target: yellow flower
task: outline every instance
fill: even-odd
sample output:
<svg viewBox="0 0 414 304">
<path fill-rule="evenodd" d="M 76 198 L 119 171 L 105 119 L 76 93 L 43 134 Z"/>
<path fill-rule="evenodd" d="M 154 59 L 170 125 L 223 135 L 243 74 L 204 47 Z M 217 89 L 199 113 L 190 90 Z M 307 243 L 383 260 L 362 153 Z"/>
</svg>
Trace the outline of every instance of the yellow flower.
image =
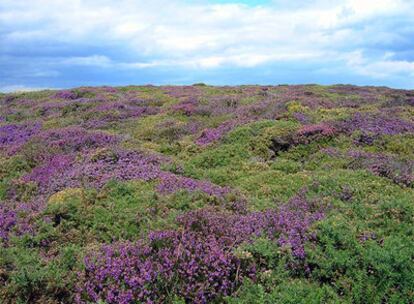
<svg viewBox="0 0 414 304">
<path fill-rule="evenodd" d="M 82 196 L 83 192 L 83 190 L 79 188 L 68 188 L 63 190 L 56 193 L 49 197 L 47 205 L 48 204 L 49 206 L 53 205 L 57 205 L 62 203 L 72 198 L 78 198 Z"/>
</svg>

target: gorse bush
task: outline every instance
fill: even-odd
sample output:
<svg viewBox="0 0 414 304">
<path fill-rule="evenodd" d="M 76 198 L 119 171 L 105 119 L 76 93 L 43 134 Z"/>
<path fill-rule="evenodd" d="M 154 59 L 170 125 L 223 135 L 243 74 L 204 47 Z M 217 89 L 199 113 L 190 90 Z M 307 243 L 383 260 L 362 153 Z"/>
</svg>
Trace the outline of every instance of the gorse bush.
<svg viewBox="0 0 414 304">
<path fill-rule="evenodd" d="M 0 94 L 0 303 L 20 303 L 273 303 L 412 303 L 414 296 L 414 145 L 413 92 L 386 88 L 345 86 L 264 86 L 213 87 L 201 83 L 186 87 L 172 86 L 85 87 L 69 90 Z"/>
</svg>

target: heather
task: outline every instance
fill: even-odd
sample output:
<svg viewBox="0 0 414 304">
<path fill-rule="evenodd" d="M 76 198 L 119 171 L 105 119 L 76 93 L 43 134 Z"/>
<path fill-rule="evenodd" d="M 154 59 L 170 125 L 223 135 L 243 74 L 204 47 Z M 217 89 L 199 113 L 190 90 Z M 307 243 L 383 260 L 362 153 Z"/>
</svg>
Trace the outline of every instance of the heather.
<svg viewBox="0 0 414 304">
<path fill-rule="evenodd" d="M 199 84 L 191 86 L 84 87 L 65 90 L 15 93 L 0 95 L 0 303 L 383 303 L 412 303 L 414 287 L 414 151 L 413 92 L 380 87 L 298 85 L 217 87 Z"/>
<path fill-rule="evenodd" d="M 186 301 L 197 302 L 207 302 L 227 295 L 236 289 L 244 277 L 255 278 L 257 267 L 252 259 L 234 251 L 240 244 L 252 241 L 255 237 L 264 236 L 271 238 L 283 248 L 288 248 L 297 259 L 304 259 L 304 242 L 311 237 L 306 233 L 313 222 L 324 217 L 320 211 L 303 197 L 296 197 L 278 210 L 271 210 L 246 214 L 234 213 L 220 213 L 203 210 L 189 212 L 177 218 L 182 231 L 158 231 L 150 233 L 147 242 L 139 241 L 135 243 L 117 244 L 104 247 L 100 253 L 86 257 L 86 276 L 78 287 L 78 302 L 84 293 L 95 302 L 102 298 L 107 303 L 127 303 L 135 299 L 148 303 L 153 302 L 166 301 L 170 292 L 183 297 Z"/>
</svg>

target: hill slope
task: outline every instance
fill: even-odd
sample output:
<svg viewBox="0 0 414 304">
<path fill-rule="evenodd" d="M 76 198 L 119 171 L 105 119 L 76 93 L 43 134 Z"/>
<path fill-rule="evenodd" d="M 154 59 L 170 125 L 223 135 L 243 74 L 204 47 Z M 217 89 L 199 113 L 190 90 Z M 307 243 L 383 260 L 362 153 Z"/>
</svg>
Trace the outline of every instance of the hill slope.
<svg viewBox="0 0 414 304">
<path fill-rule="evenodd" d="M 214 87 L 201 85 L 184 87 L 146 86 L 83 88 L 69 90 L 0 94 L 0 302 L 5 303 L 223 303 L 412 303 L 414 284 L 414 92 L 377 87 L 333 86 L 268 86 Z"/>
</svg>

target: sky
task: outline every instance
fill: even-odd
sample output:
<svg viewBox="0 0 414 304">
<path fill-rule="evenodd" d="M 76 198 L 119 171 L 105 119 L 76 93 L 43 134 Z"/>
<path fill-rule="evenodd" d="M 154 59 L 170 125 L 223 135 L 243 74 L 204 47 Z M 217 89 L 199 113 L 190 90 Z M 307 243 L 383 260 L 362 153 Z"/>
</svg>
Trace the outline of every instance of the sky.
<svg viewBox="0 0 414 304">
<path fill-rule="evenodd" d="M 67 88 L 79 86 L 161 84 L 179 85 L 202 82 L 213 85 L 264 84 L 268 85 L 317 83 L 322 84 L 343 83 L 361 85 L 377 85 L 397 88 L 414 89 L 414 0 L 192 0 L 0 0 L 0 92 L 49 88 Z"/>
</svg>

